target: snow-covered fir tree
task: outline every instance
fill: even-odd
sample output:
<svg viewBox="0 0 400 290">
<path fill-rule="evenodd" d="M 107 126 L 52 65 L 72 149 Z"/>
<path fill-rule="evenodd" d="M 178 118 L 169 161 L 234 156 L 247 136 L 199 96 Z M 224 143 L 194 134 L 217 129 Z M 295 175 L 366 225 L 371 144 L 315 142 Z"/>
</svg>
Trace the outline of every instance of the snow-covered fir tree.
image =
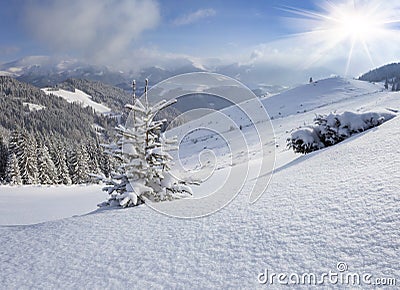
<svg viewBox="0 0 400 290">
<path fill-rule="evenodd" d="M 11 135 L 9 148 L 11 152 L 15 154 L 17 159 L 22 180 L 23 184 L 36 184 L 38 181 L 38 174 L 36 152 L 36 140 L 29 134 L 25 131 L 13 131 Z"/>
<path fill-rule="evenodd" d="M 85 146 L 85 148 L 88 159 L 87 168 L 88 166 L 88 172 L 92 173 L 101 174 L 102 171 L 100 166 L 103 153 L 103 151 L 101 147 L 98 143 L 99 142 L 88 142 Z"/>
<path fill-rule="evenodd" d="M 171 167 L 172 159 L 168 151 L 175 149 L 176 139 L 166 139 L 160 131 L 166 120 L 155 120 L 155 116 L 162 110 L 176 102 L 176 100 L 162 101 L 151 107 L 147 100 L 147 79 L 143 104 L 140 100 L 135 100 L 133 105 L 126 105 L 126 108 L 130 109 L 132 118 L 128 120 L 127 126 L 118 125 L 117 130 L 119 138 L 118 142 L 104 145 L 107 153 L 119 160 L 120 166 L 111 174 L 111 178 L 100 177 L 108 186 L 103 189 L 110 195 L 107 201 L 98 205 L 101 206 L 119 206 L 123 207 L 134 206 L 143 203 L 147 200 L 156 202 L 169 200 L 186 197 L 192 194 L 191 189 L 186 182 L 176 180 L 169 172 Z"/>
<path fill-rule="evenodd" d="M 7 160 L 7 168 L 5 176 L 5 181 L 11 185 L 20 185 L 22 184 L 22 180 L 20 172 L 19 167 L 18 161 L 15 153 L 11 152 L 10 153 Z"/>
<path fill-rule="evenodd" d="M 73 184 L 81 184 L 89 182 L 89 168 L 88 164 L 89 162 L 89 158 L 88 154 L 84 145 L 80 145 L 72 149 L 68 154 L 68 161 L 69 173 L 71 180 Z"/>
<path fill-rule="evenodd" d="M 51 158 L 47 147 L 45 144 L 40 144 L 37 149 L 38 167 L 38 173 L 39 183 L 41 184 L 45 184 L 49 185 L 55 183 L 57 179 L 56 170 L 54 163 Z"/>
<path fill-rule="evenodd" d="M 62 184 L 69 185 L 72 183 L 69 174 L 69 172 L 66 161 L 66 155 L 65 150 L 61 143 L 59 141 L 55 141 L 51 148 L 50 152 L 51 154 L 52 159 L 56 168 L 56 184 Z"/>
<path fill-rule="evenodd" d="M 111 159 L 109 154 L 105 154 L 102 148 L 102 154 L 100 155 L 99 164 L 101 172 L 105 177 L 109 178 L 111 173 Z"/>
</svg>

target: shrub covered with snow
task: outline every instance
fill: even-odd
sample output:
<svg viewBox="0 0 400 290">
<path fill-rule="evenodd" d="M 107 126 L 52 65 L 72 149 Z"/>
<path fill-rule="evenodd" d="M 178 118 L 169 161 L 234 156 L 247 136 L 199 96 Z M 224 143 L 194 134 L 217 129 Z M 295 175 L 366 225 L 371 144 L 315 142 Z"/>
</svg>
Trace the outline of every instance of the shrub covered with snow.
<svg viewBox="0 0 400 290">
<path fill-rule="evenodd" d="M 289 141 L 289 146 L 296 152 L 305 154 L 319 149 L 324 147 L 324 146 L 315 130 L 311 127 L 305 127 L 307 128 L 302 128 L 297 130 L 293 132 L 290 139 L 288 139 Z"/>
<path fill-rule="evenodd" d="M 287 139 L 289 147 L 293 149 L 297 153 L 302 153 L 304 154 L 312 152 L 328 146 L 331 146 L 340 142 L 355 134 L 359 133 L 379 125 L 395 116 L 390 113 L 383 113 L 371 112 L 363 113 L 345 112 L 341 114 L 317 115 L 314 120 L 315 125 L 297 129 L 292 132 L 290 138 Z"/>
</svg>

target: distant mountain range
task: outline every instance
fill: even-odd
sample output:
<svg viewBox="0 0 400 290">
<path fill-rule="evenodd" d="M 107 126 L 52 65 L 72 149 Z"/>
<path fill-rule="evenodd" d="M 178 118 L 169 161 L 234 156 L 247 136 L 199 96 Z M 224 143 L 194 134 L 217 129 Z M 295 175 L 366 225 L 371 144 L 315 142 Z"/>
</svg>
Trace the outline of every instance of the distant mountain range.
<svg viewBox="0 0 400 290">
<path fill-rule="evenodd" d="M 93 80 L 120 87 L 127 87 L 127 76 L 122 72 L 114 72 L 104 66 L 97 66 L 84 63 L 75 59 L 70 59 L 66 60 L 57 58 L 53 58 L 45 56 L 28 56 L 15 61 L 0 65 L 0 72 L 4 75 L 12 76 L 19 80 L 33 85 L 40 88 L 54 86 L 68 79 L 72 78 Z"/>
<path fill-rule="evenodd" d="M 145 68 L 137 72 L 130 71 L 126 72 L 113 70 L 109 67 L 89 64 L 75 59 L 64 59 L 45 56 L 28 56 L 15 61 L 10 62 L 0 65 L 0 75 L 12 76 L 18 80 L 31 84 L 39 88 L 55 86 L 69 79 L 84 79 L 92 81 L 97 81 L 109 85 L 120 88 L 126 91 L 131 91 L 131 83 L 133 79 L 137 80 L 139 88 L 144 86 L 144 79 L 148 78 L 152 85 L 171 77 L 181 74 L 193 72 L 211 72 L 220 73 L 231 77 L 241 81 L 255 92 L 259 96 L 278 93 L 288 88 L 286 86 L 276 85 L 276 79 L 267 76 L 285 73 L 280 67 L 272 67 L 267 71 L 259 66 L 235 63 L 228 65 L 223 65 L 212 68 L 206 68 L 189 61 L 173 69 L 156 66 Z M 303 79 L 308 79 L 308 73 Z"/>
<path fill-rule="evenodd" d="M 234 63 L 227 65 L 221 65 L 211 68 L 204 67 L 193 62 L 188 61 L 173 69 L 168 69 L 158 66 L 148 67 L 137 72 L 129 71 L 117 71 L 105 66 L 93 65 L 74 59 L 67 59 L 44 56 L 29 56 L 21 59 L 0 65 L 0 75 L 10 76 L 22 82 L 33 85 L 38 88 L 53 87 L 71 91 L 77 89 L 91 96 L 92 101 L 107 106 L 113 112 L 120 112 L 126 103 L 131 102 L 131 83 L 133 79 L 137 79 L 138 95 L 143 93 L 144 81 L 147 77 L 150 81 L 150 85 L 154 85 L 170 77 L 184 73 L 209 71 L 229 76 L 240 81 L 249 87 L 258 96 L 262 97 L 276 94 L 291 88 L 290 86 L 276 85 L 275 75 L 285 75 L 285 70 L 281 67 L 272 65 L 268 67 L 255 64 L 244 64 Z M 400 63 L 392 63 L 372 70 L 358 78 L 365 81 L 378 82 L 388 80 L 389 89 L 400 90 Z M 215 109 L 220 109 L 229 105 L 222 100 L 196 95 L 186 96 L 185 102 L 178 102 L 174 107 L 179 112 L 183 112 L 195 107 L 207 107 Z M 299 71 L 297 76 L 288 73 L 288 80 L 304 77 L 304 83 L 308 82 L 308 78 L 312 76 L 317 80 L 317 75 L 310 71 Z"/>
</svg>

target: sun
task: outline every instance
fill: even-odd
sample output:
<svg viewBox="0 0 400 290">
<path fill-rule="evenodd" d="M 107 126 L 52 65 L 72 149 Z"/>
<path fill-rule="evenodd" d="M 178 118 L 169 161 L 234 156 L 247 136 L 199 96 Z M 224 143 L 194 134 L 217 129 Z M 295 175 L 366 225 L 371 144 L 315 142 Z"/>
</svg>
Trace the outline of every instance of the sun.
<svg viewBox="0 0 400 290">
<path fill-rule="evenodd" d="M 377 30 L 377 27 L 375 23 L 372 23 L 368 17 L 356 11 L 346 12 L 337 19 L 337 24 L 336 30 L 338 30 L 338 34 L 347 35 L 354 39 L 354 38 L 363 41 L 365 41 L 369 37 L 374 35 L 369 32 Z"/>
<path fill-rule="evenodd" d="M 348 0 L 344 1 L 318 1 L 317 7 L 320 9 L 313 11 L 290 7 L 283 9 L 286 11 L 296 15 L 298 17 L 292 17 L 296 22 L 301 31 L 296 36 L 301 36 L 310 41 L 318 42 L 320 44 L 318 49 L 314 54 L 313 62 L 317 60 L 340 46 L 345 46 L 348 48 L 347 55 L 347 60 L 345 68 L 345 75 L 347 75 L 350 67 L 352 58 L 357 49 L 358 56 L 362 52 L 374 66 L 374 61 L 370 47 L 377 46 L 396 40 L 400 34 L 399 28 L 400 20 L 400 5 L 386 2 L 395 2 L 397 1 L 357 0 Z"/>
</svg>

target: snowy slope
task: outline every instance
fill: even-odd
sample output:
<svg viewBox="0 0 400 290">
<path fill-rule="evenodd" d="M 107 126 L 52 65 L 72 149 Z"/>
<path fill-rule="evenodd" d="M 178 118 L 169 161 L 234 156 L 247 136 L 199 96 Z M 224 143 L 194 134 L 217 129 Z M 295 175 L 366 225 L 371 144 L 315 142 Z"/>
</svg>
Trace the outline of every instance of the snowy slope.
<svg viewBox="0 0 400 290">
<path fill-rule="evenodd" d="M 311 124 L 316 114 L 327 114 L 331 112 L 340 113 L 346 111 L 363 112 L 372 111 L 384 111 L 389 108 L 400 110 L 399 94 L 385 91 L 382 84 L 373 84 L 361 81 L 345 79 L 340 77 L 334 77 L 298 87 L 270 97 L 263 99 L 262 102 L 271 119 L 275 136 L 267 136 L 270 141 L 264 150 L 272 150 L 271 146 L 276 148 L 276 162 L 278 167 L 282 166 L 298 157 L 292 151 L 286 148 L 286 140 L 292 130 L 300 126 Z M 210 130 L 199 130 L 190 134 L 182 140 L 180 158 L 191 157 L 191 161 L 182 160 L 183 163 L 193 162 L 204 149 L 218 149 L 223 156 L 228 151 L 223 149 L 227 144 L 214 133 L 210 133 L 210 131 L 222 132 L 230 142 L 235 143 L 238 136 L 238 132 L 231 132 L 231 123 L 224 122 L 220 113 L 208 115 L 179 127 L 171 130 L 169 134 L 180 136 L 196 128 L 206 128 Z M 234 106 L 221 110 L 224 114 L 243 127 L 242 132 L 246 138 L 250 157 L 254 159 L 259 150 L 256 145 L 260 142 L 253 124 L 259 122 L 266 123 L 266 115 L 261 111 L 251 109 L 259 105 L 258 102 L 251 101 L 240 105 L 245 109 L 249 108 L 252 116 L 246 116 L 241 110 Z M 234 155 L 234 159 L 244 160 L 242 149 Z"/>
<path fill-rule="evenodd" d="M 298 273 L 335 271 L 338 262 L 346 262 L 352 272 L 369 273 L 374 277 L 393 277 L 399 279 L 400 215 L 399 207 L 400 177 L 398 173 L 399 156 L 400 117 L 395 118 L 374 129 L 351 138 L 335 146 L 304 156 L 296 155 L 284 146 L 291 129 L 311 122 L 316 113 L 351 111 L 359 112 L 400 108 L 400 94 L 382 91 L 380 86 L 356 81 L 335 78 L 300 87 L 262 100 L 271 116 L 277 116 L 273 121 L 276 138 L 277 169 L 267 190 L 255 204 L 248 206 L 248 196 L 252 185 L 249 181 L 235 200 L 224 209 L 210 216 L 192 220 L 176 219 L 164 216 L 145 206 L 132 209 L 107 211 L 33 225 L 0 227 L 0 241 L 2 248 L 0 259 L 0 279 L 4 288 L 76 288 L 191 289 L 209 289 L 214 288 L 245 289 L 266 288 L 257 283 L 257 275 L 266 268 L 273 272 Z M 222 140 L 208 131 L 195 131 L 182 142 L 182 162 L 189 167 L 197 167 L 199 154 L 205 148 L 214 150 L 220 158 L 214 176 L 194 191 L 201 195 L 211 188 L 217 186 L 232 167 L 239 168 L 248 157 L 256 163 L 259 157 L 253 130 L 241 112 L 233 107 L 224 110 L 234 119 L 242 124 L 249 148 L 235 150 L 232 163 Z M 235 140 L 235 131 L 230 132 L 212 114 L 197 122 L 206 126 L 215 125 L 220 131 L 227 130 L 228 138 Z M 62 202 L 63 207 L 71 208 L 70 215 L 80 214 L 79 205 L 86 204 L 84 191 L 79 191 L 83 197 L 70 199 L 71 205 Z M 9 209 L 8 224 L 18 224 L 11 221 L 19 206 L 26 209 L 21 201 L 15 200 L 8 194 L 9 202 L 15 201 L 14 208 Z M 301 103 L 307 112 L 297 112 Z M 188 130 L 182 126 L 173 130 Z M 256 176 L 250 171 L 250 180 Z M 262 144 L 268 149 L 271 144 Z"/>
<path fill-rule="evenodd" d="M 111 111 L 111 109 L 102 104 L 93 101 L 91 96 L 78 89 L 75 89 L 75 92 L 68 91 L 61 89 L 54 90 L 53 88 L 43 88 L 42 91 L 43 91 L 47 94 L 52 94 L 63 98 L 69 102 L 71 103 L 73 102 L 83 104 L 81 105 L 85 107 L 89 106 L 93 108 L 96 112 L 101 113 L 107 113 Z"/>
<path fill-rule="evenodd" d="M 321 80 L 286 91 L 280 94 L 265 98 L 263 102 L 271 117 L 276 118 L 291 115 L 297 113 L 301 113 L 318 108 L 320 108 L 355 98 L 384 91 L 382 84 L 376 84 L 350 79 L 346 79 L 339 77 L 330 78 Z"/>
<path fill-rule="evenodd" d="M 59 219 L 87 213 L 96 209 L 96 204 L 103 201 L 108 195 L 101 191 L 102 185 L 97 185 L 83 186 L 78 185 L 70 186 L 59 186 L 0 186 L 0 225 L 34 224 L 51 220 Z M 79 200 L 78 204 L 75 202 Z"/>
<path fill-rule="evenodd" d="M 252 289 L 262 286 L 257 283 L 257 275 L 266 268 L 273 272 L 298 273 L 335 271 L 338 261 L 347 263 L 352 272 L 370 273 L 375 277 L 399 277 L 400 244 L 399 207 L 400 176 L 397 169 L 400 161 L 399 152 L 400 118 L 395 118 L 376 129 L 333 147 L 302 157 L 300 162 L 276 173 L 268 190 L 256 204 L 250 206 L 244 201 L 246 197 L 243 193 L 226 208 L 209 217 L 192 220 L 172 219 L 159 214 L 144 206 L 134 209 L 106 211 L 95 214 L 29 226 L 1 227 L 0 240 L 2 251 L 0 258 L 2 286 L 6 288 L 106 288 L 159 289 L 165 288 L 192 289 L 231 288 Z"/>
<path fill-rule="evenodd" d="M 23 102 L 24 107 L 25 106 L 28 106 L 30 111 L 36 111 L 41 110 L 46 108 L 45 106 L 31 103 L 27 102 Z"/>
</svg>

